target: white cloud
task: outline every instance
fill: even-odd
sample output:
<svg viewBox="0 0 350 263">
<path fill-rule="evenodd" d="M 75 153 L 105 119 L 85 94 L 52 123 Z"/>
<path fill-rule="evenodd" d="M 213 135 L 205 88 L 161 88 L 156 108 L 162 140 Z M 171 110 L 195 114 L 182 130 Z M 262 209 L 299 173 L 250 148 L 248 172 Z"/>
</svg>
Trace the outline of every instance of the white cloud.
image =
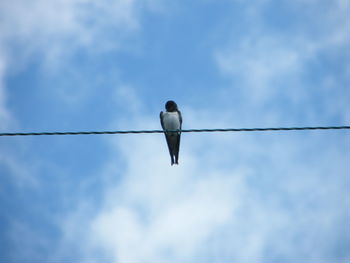
<svg viewBox="0 0 350 263">
<path fill-rule="evenodd" d="M 237 190 L 237 186 L 228 180 L 222 181 L 214 177 L 210 179 L 206 178 L 193 184 L 191 179 L 183 181 L 184 185 L 180 184 L 177 179 L 172 178 L 180 175 L 175 173 L 160 173 L 152 174 L 152 183 L 148 184 L 148 190 L 143 186 L 137 186 L 149 179 L 150 174 L 138 174 L 145 177 L 137 182 L 128 182 L 126 187 L 136 187 L 142 194 L 126 193 L 124 204 L 118 204 L 102 212 L 92 223 L 92 238 L 97 246 L 101 246 L 108 253 L 112 253 L 115 262 L 157 262 L 169 260 L 169 253 L 173 258 L 173 262 L 186 261 L 192 258 L 195 251 L 199 250 L 216 229 L 229 220 L 231 216 L 232 205 L 228 201 L 233 189 Z M 175 185 L 164 184 L 164 177 L 168 178 Z"/>
<path fill-rule="evenodd" d="M 9 2 L 2 2 L 0 7 L 2 20 L 1 29 L 1 36 L 6 45 L 10 45 L 14 42 L 20 50 L 12 51 L 15 56 L 18 51 L 23 55 L 34 52 L 39 53 L 43 53 L 52 64 L 64 54 L 70 53 L 78 48 L 88 48 L 93 52 L 106 48 L 112 48 L 114 49 L 120 45 L 116 39 L 124 34 L 138 29 L 139 25 L 138 7 L 143 4 L 138 4 L 132 0 L 104 1 L 74 0 L 72 1 L 60 0 L 49 1 L 37 0 L 29 2 L 27 1 L 18 0 Z M 113 44 L 111 38 L 107 38 L 114 33 Z"/>
<path fill-rule="evenodd" d="M 293 34 L 287 29 L 283 32 L 274 29 L 264 20 L 266 5 L 252 5 L 256 11 L 252 14 L 248 13 L 250 4 L 242 10 L 250 19 L 253 26 L 244 24 L 247 30 L 241 37 L 232 32 L 229 43 L 219 46 L 214 55 L 215 60 L 221 73 L 232 81 L 232 87 L 225 87 L 226 98 L 228 92 L 237 94 L 251 110 L 264 111 L 270 115 L 271 119 L 279 122 L 288 120 L 283 109 L 289 109 L 289 107 L 281 107 L 279 103 L 291 106 L 295 108 L 294 112 L 300 117 L 298 110 L 302 105 L 306 106 L 302 115 L 305 121 L 312 122 L 327 122 L 332 118 L 341 116 L 342 121 L 348 121 L 348 111 L 343 102 L 338 103 L 334 101 L 342 101 L 344 97 L 348 97 L 348 91 L 344 89 L 344 84 L 349 80 L 349 73 L 345 70 L 335 71 L 332 66 L 324 65 L 325 61 L 330 58 L 338 60 L 336 65 L 343 69 L 347 68 L 349 57 L 339 55 L 346 50 L 350 40 L 349 33 L 350 26 L 349 11 L 349 5 L 341 1 L 333 2 L 312 2 L 299 1 L 291 4 L 300 17 L 300 22 L 287 21 L 293 30 Z M 314 20 L 310 21 L 310 25 L 306 27 L 303 19 L 308 20 L 308 16 L 312 17 L 315 13 L 319 14 Z M 323 109 L 321 119 L 317 104 Z M 266 112 L 270 108 L 273 112 Z M 290 120 L 294 117 L 289 115 Z"/>
<path fill-rule="evenodd" d="M 229 74 L 234 78 L 242 80 L 248 88 L 248 92 L 251 98 L 255 103 L 260 101 L 260 103 L 265 100 L 276 94 L 278 87 L 276 81 L 288 78 L 288 81 L 299 74 L 302 70 L 302 57 L 298 49 L 292 46 L 285 40 L 276 39 L 269 37 L 262 36 L 243 40 L 241 45 L 230 48 L 224 51 L 219 51 L 216 56 L 217 61 L 219 66 L 222 71 Z"/>
<path fill-rule="evenodd" d="M 91 251 L 100 250 L 115 262 L 176 262 L 193 260 L 197 251 L 201 251 L 210 237 L 223 225 L 227 224 L 231 218 L 236 205 L 230 199 L 236 199 L 242 190 L 239 171 L 228 177 L 226 171 L 222 170 L 205 171 L 187 151 L 183 149 L 181 157 L 182 163 L 177 167 L 170 167 L 165 141 L 162 135 L 145 136 L 132 136 L 116 140 L 117 149 L 126 162 L 125 170 L 120 166 L 105 177 L 111 178 L 123 174 L 118 183 L 109 183 L 103 205 L 100 211 L 89 220 L 90 227 L 87 235 Z"/>
<path fill-rule="evenodd" d="M 46 77 L 56 74 L 65 75 L 65 79 L 59 76 L 58 80 L 63 82 L 56 94 L 66 100 L 74 103 L 80 98 L 79 94 L 87 91 L 80 85 L 71 86 L 77 80 L 84 79 L 88 73 L 73 67 L 72 57 L 77 51 L 95 55 L 105 52 L 116 52 L 122 49 L 132 49 L 134 42 L 130 41 L 125 46 L 125 42 L 140 30 L 140 22 L 144 11 L 159 12 L 157 7 L 161 2 L 154 0 L 144 0 L 140 1 L 130 0 L 103 1 L 83 0 L 34 0 L 29 2 L 24 0 L 16 0 L 12 1 L 0 1 L 0 15 L 1 19 L 0 28 L 0 67 L 7 69 L 6 73 L 13 75 L 27 67 L 30 62 L 34 60 L 39 61 L 39 65 L 44 72 Z M 5 73 L 2 69 L 0 76 L 2 85 L 1 92 L 1 105 L 6 103 L 4 96 L 6 83 L 4 83 Z M 2 109 L 1 115 L 5 115 L 5 109 Z"/>
</svg>

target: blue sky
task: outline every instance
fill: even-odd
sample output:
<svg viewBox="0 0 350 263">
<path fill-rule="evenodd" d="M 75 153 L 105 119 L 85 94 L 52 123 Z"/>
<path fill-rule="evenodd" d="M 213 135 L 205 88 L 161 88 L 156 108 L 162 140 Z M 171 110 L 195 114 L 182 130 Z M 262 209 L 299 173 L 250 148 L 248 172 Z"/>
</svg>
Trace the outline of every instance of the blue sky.
<svg viewBox="0 0 350 263">
<path fill-rule="evenodd" d="M 0 138 L 0 262 L 109 262 L 127 263 L 150 262 L 350 262 L 350 222 L 349 131 L 334 131 L 308 131 L 273 133 L 187 133 L 182 135 L 179 166 L 171 167 L 164 136 L 160 134 L 129 135 L 6 137 Z M 93 1 L 89 0 L 15 0 L 0 2 L 0 132 L 160 129 L 159 114 L 168 98 L 175 100 L 183 114 L 183 128 L 205 128 L 349 125 L 350 73 L 350 2 L 346 0 L 323 1 L 225 0 L 180 1 L 148 0 Z"/>
</svg>

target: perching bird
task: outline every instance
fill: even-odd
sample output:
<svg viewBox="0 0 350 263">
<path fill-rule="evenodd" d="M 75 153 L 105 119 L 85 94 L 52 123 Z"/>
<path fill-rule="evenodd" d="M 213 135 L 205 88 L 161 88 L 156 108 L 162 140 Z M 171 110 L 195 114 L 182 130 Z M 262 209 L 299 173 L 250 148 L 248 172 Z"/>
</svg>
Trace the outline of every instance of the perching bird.
<svg viewBox="0 0 350 263">
<path fill-rule="evenodd" d="M 180 145 L 180 140 L 181 132 L 177 131 L 178 132 L 170 132 L 172 131 L 181 130 L 182 124 L 182 118 L 181 113 L 178 109 L 177 104 L 171 100 L 166 102 L 165 107 L 167 112 L 160 112 L 160 117 L 161 125 L 164 131 L 171 159 L 171 165 L 178 164 L 179 149 Z"/>
</svg>

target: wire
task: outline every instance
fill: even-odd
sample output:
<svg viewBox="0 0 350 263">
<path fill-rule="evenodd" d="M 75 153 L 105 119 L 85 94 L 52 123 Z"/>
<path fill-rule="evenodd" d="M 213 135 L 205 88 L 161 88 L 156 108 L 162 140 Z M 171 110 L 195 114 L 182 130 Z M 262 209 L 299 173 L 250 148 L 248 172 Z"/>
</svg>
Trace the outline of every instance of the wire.
<svg viewBox="0 0 350 263">
<path fill-rule="evenodd" d="M 238 128 L 216 129 L 190 129 L 167 131 L 166 132 L 180 132 L 184 133 L 201 132 L 239 132 L 272 131 L 276 131 L 309 130 L 331 130 L 350 129 L 350 126 L 327 126 L 323 127 L 289 127 L 267 128 Z M 120 130 L 118 131 L 89 131 L 67 132 L 33 132 L 23 133 L 19 132 L 13 133 L 0 133 L 0 136 L 32 136 L 55 135 L 91 135 L 114 134 L 137 134 L 160 133 L 164 133 L 164 130 Z"/>
</svg>

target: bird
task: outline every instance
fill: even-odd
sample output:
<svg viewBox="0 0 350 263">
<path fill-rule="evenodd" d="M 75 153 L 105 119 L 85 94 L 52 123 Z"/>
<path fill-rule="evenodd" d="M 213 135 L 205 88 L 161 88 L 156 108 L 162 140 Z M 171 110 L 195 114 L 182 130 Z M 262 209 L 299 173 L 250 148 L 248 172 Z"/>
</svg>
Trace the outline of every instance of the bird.
<svg viewBox="0 0 350 263">
<path fill-rule="evenodd" d="M 166 139 L 171 159 L 171 165 L 176 164 L 178 165 L 179 150 L 182 124 L 182 117 L 181 113 L 178 109 L 177 105 L 172 99 L 166 102 L 165 106 L 166 112 L 160 111 L 160 120 Z"/>
</svg>

